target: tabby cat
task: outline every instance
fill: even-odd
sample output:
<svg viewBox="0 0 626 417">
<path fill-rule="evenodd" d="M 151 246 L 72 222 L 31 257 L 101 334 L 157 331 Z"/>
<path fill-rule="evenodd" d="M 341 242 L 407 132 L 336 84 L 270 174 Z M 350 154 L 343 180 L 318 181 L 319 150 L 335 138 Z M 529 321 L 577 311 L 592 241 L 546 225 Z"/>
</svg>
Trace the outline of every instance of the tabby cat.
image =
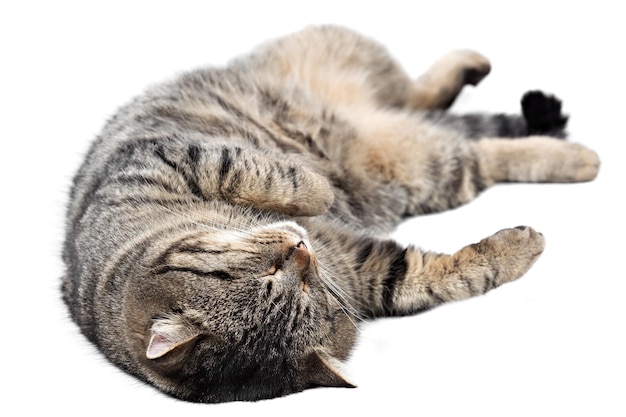
<svg viewBox="0 0 626 417">
<path fill-rule="evenodd" d="M 593 180 L 600 165 L 596 153 L 562 139 L 566 122 L 559 99 L 534 90 L 522 98 L 522 115 L 454 115 L 446 111 L 466 84 L 476 85 L 491 70 L 487 58 L 467 50 L 447 53 L 417 80 L 412 80 L 378 43 L 342 27 L 311 27 L 265 45 L 224 67 L 195 70 L 151 89 L 118 111 L 94 142 L 72 185 L 63 258 L 67 266 L 62 285 L 64 299 L 83 333 L 117 366 L 175 398 L 199 402 L 267 399 L 318 386 L 353 387 L 339 370 L 354 344 L 359 322 L 376 317 L 412 314 L 451 301 L 483 294 L 524 274 L 544 250 L 544 236 L 526 226 L 502 230 L 449 256 L 400 245 L 384 236 L 408 216 L 451 209 L 470 201 L 481 191 L 498 182 L 572 182 Z"/>
</svg>

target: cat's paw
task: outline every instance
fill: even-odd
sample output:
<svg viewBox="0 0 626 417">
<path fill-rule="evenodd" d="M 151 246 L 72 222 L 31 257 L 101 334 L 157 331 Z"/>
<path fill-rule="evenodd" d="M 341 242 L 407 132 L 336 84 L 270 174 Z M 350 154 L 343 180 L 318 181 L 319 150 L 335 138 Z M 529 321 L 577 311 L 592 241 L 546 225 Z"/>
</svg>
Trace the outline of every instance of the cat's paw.
<svg viewBox="0 0 626 417">
<path fill-rule="evenodd" d="M 331 207 L 335 197 L 333 190 L 327 179 L 318 174 L 302 169 L 308 174 L 302 180 L 305 192 L 301 192 L 298 196 L 297 202 L 290 207 L 294 210 L 288 214 L 296 216 L 314 216 L 324 214 Z"/>
<path fill-rule="evenodd" d="M 476 85 L 491 71 L 491 65 L 488 59 L 482 55 L 472 50 L 453 50 L 439 58 L 416 82 L 411 105 L 418 109 L 445 109 L 449 108 L 465 85 Z"/>
<path fill-rule="evenodd" d="M 565 135 L 564 130 L 567 123 L 568 117 L 561 113 L 562 103 L 558 98 L 552 95 L 548 95 L 540 91 L 536 90 L 526 92 L 521 100 L 522 113 L 526 121 L 527 125 L 528 134 L 545 134 L 552 136 L 563 138 Z"/>
<path fill-rule="evenodd" d="M 482 81 L 486 75 L 488 75 L 491 70 L 491 65 L 488 59 L 480 53 L 470 50 L 455 50 L 450 52 L 446 57 L 450 63 L 459 73 L 462 78 L 462 85 L 476 85 Z"/>
<path fill-rule="evenodd" d="M 599 172 L 600 164 L 600 160 L 597 153 L 579 144 L 559 141 L 548 142 L 549 147 L 548 151 L 545 155 L 550 164 L 550 168 L 546 180 L 552 182 L 583 182 L 590 181 L 596 178 Z"/>
<path fill-rule="evenodd" d="M 583 182 L 590 181 L 596 178 L 599 172 L 600 164 L 600 160 L 597 153 L 581 145 L 575 144 L 572 143 L 569 152 L 569 158 L 566 159 L 563 164 L 563 168 L 569 171 L 570 175 L 574 182 Z"/>
<path fill-rule="evenodd" d="M 472 246 L 477 253 L 484 258 L 492 271 L 494 279 L 493 286 L 497 286 L 514 280 L 522 276 L 535 262 L 544 250 L 545 244 L 545 240 L 542 234 L 527 226 L 518 226 L 518 227 L 502 230 Z"/>
<path fill-rule="evenodd" d="M 435 62 L 428 74 L 430 78 L 439 79 L 440 85 L 455 85 L 459 87 L 466 85 L 477 85 L 491 70 L 491 65 L 488 59 L 481 54 L 472 50 L 462 49 L 449 51 Z"/>
</svg>

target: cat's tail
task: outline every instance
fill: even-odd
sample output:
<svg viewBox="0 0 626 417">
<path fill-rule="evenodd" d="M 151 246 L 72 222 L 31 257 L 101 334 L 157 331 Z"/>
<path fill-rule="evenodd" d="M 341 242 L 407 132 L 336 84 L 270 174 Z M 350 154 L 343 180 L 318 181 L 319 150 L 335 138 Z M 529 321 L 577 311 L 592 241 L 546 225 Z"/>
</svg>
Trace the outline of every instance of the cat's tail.
<svg viewBox="0 0 626 417">
<path fill-rule="evenodd" d="M 537 90 L 525 93 L 521 100 L 521 115 L 505 114 L 495 114 L 473 113 L 461 115 L 440 111 L 429 112 L 425 114 L 426 119 L 437 124 L 458 131 L 468 138 L 475 139 L 487 137 L 518 138 L 533 135 L 541 135 L 564 138 L 568 135 L 565 130 L 568 116 L 561 114 L 561 101 L 556 97 Z"/>
</svg>

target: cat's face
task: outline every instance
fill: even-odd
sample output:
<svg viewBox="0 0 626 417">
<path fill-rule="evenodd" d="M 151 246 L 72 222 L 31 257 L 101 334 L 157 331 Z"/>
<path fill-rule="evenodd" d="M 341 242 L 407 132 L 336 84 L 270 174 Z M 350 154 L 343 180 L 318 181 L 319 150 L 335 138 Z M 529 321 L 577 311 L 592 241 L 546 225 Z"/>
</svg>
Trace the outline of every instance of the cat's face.
<svg viewBox="0 0 626 417">
<path fill-rule="evenodd" d="M 332 369 L 332 333 L 345 327 L 343 315 L 337 316 L 338 307 L 324 285 L 315 253 L 304 229 L 289 221 L 246 230 L 215 230 L 190 233 L 162 248 L 151 270 L 151 283 L 147 285 L 145 278 L 137 294 L 143 294 L 133 304 L 144 310 L 144 324 L 137 325 L 138 313 L 131 314 L 134 326 L 142 337 L 136 340 L 134 353 L 145 367 L 150 379 L 167 392 L 196 401 L 216 401 L 265 398 L 282 395 L 314 385 L 350 385 Z M 154 283 L 161 288 L 153 292 Z"/>
</svg>

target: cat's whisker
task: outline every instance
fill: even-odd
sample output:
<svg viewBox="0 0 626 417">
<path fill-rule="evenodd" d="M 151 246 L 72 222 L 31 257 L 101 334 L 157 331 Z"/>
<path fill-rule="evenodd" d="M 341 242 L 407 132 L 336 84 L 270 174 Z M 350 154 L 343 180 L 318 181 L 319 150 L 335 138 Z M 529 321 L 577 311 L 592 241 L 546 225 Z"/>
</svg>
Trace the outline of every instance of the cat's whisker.
<svg viewBox="0 0 626 417">
<path fill-rule="evenodd" d="M 364 319 L 354 308 L 344 301 L 341 300 L 334 295 L 332 291 L 329 292 L 333 300 L 334 299 L 338 306 L 343 312 L 350 321 L 358 333 L 360 333 L 360 328 L 358 322 L 364 321 Z"/>
<path fill-rule="evenodd" d="M 354 307 L 353 303 L 358 304 L 358 301 L 356 300 L 347 293 L 339 286 L 335 282 L 332 276 L 334 274 L 329 269 L 322 265 L 319 265 L 321 271 L 320 278 L 328 292 L 342 310 L 355 326 L 358 330 L 358 325 L 351 319 L 353 318 L 360 322 L 364 320 L 364 318 L 359 311 Z"/>
<path fill-rule="evenodd" d="M 281 315 L 286 319 L 290 318 L 289 317 L 283 310 L 281 305 L 280 307 L 274 300 L 269 300 L 269 304 L 270 303 L 272 307 L 271 311 L 274 312 L 275 312 Z"/>
<path fill-rule="evenodd" d="M 322 263 L 318 263 L 319 267 L 324 273 L 322 276 L 328 286 L 332 287 L 334 293 L 335 293 L 347 302 L 352 303 L 361 303 L 353 297 L 342 288 L 334 282 L 338 280 L 334 271 L 327 267 Z"/>
<path fill-rule="evenodd" d="M 252 225 L 239 221 L 233 218 L 229 218 L 217 213 L 210 213 L 214 217 L 206 220 L 199 220 L 194 218 L 190 215 L 181 211 L 175 211 L 171 208 L 165 207 L 164 209 L 174 216 L 184 220 L 204 229 L 209 230 L 224 230 L 235 231 L 248 236 L 255 236 L 251 231 Z M 219 222 L 215 217 L 220 217 L 223 222 Z M 192 211 L 190 207 L 189 213 L 195 213 L 198 211 Z"/>
</svg>

